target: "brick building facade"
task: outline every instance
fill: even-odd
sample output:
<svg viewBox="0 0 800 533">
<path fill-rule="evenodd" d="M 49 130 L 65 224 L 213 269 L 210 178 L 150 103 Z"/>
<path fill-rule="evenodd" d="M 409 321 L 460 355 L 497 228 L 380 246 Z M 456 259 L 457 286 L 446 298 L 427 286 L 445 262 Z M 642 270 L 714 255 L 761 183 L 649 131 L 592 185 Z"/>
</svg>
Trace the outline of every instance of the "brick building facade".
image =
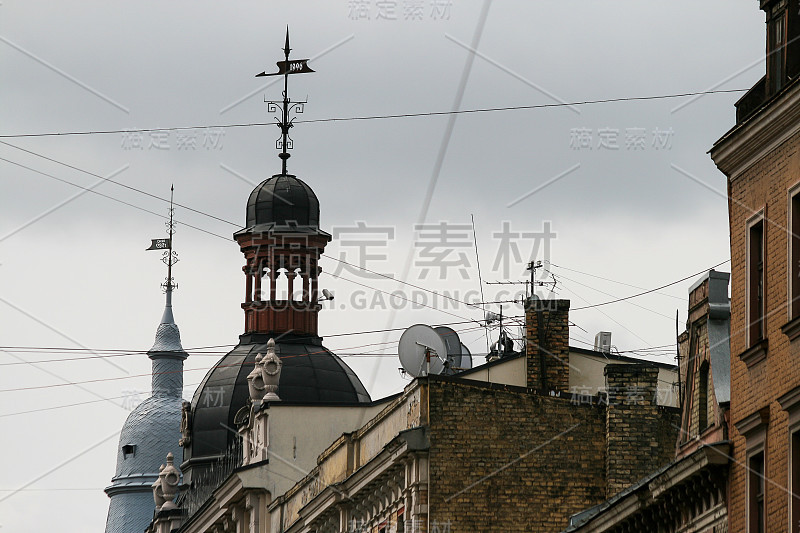
<svg viewBox="0 0 800 533">
<path fill-rule="evenodd" d="M 715 144 L 710 153 L 719 169 L 727 176 L 731 254 L 731 393 L 730 410 L 734 465 L 731 472 L 729 515 L 731 531 L 763 532 L 768 531 L 800 532 L 800 499 L 796 496 L 800 491 L 800 438 L 797 409 L 800 389 L 800 344 L 797 340 L 800 329 L 800 197 L 800 72 L 800 38 L 799 2 L 795 0 L 761 0 L 767 23 L 767 74 L 737 104 L 736 125 Z"/>
<path fill-rule="evenodd" d="M 683 385 L 681 424 L 673 459 L 668 465 L 658 470 L 641 474 L 635 484 L 618 488 L 607 501 L 573 516 L 565 533 L 629 533 L 655 530 L 661 533 L 728 533 L 727 513 L 728 483 L 731 462 L 729 436 L 730 303 L 728 296 L 729 274 L 711 270 L 693 285 L 689 292 L 689 314 L 686 331 L 679 336 L 680 370 Z M 649 448 L 647 442 L 637 442 L 630 463 L 646 466 L 645 456 Z M 632 412 L 621 420 L 633 423 L 641 413 Z"/>
<path fill-rule="evenodd" d="M 220 530 L 264 532 L 366 533 L 487 531 L 550 532 L 562 530 L 571 515 L 598 503 L 671 460 L 678 434 L 679 414 L 676 408 L 657 405 L 658 367 L 648 364 L 609 364 L 605 365 L 606 393 L 577 401 L 569 392 L 568 300 L 532 302 L 525 311 L 530 338 L 522 367 L 516 359 L 487 364 L 496 369 L 505 363 L 521 370 L 526 387 L 497 381 L 470 379 L 470 373 L 415 378 L 401 394 L 363 406 L 324 407 L 253 401 L 248 412 L 237 415 L 244 448 L 242 465 L 229 470 L 181 522 L 180 532 L 197 533 Z M 299 460 L 306 457 L 305 433 L 318 434 L 324 429 L 315 419 L 343 428 L 341 436 L 325 443 L 304 469 Z M 175 525 L 174 510 L 158 511 L 150 533 Z M 299 482 L 287 485 L 281 478 L 297 478 L 298 469 L 306 474 Z M 479 375 L 484 371 L 479 367 L 470 372 Z"/>
</svg>

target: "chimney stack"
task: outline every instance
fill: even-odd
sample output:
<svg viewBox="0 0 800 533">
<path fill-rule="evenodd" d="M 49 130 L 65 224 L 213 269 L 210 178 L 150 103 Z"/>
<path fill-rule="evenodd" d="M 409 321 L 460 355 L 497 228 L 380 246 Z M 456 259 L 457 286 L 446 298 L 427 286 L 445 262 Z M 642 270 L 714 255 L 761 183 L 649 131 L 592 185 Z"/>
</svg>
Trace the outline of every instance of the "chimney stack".
<svg viewBox="0 0 800 533">
<path fill-rule="evenodd" d="M 534 297 L 528 299 L 525 304 L 526 318 L 526 353 L 527 387 L 543 392 L 558 391 L 567 392 L 569 388 L 569 300 L 542 300 Z"/>
<path fill-rule="evenodd" d="M 667 441 L 669 436 L 677 434 L 677 411 L 671 419 L 662 416 L 656 401 L 659 369 L 653 365 L 645 363 L 629 364 L 607 364 L 604 371 L 608 396 L 606 410 L 606 464 L 607 498 L 641 479 L 671 460 L 673 450 L 664 451 L 660 443 Z"/>
</svg>

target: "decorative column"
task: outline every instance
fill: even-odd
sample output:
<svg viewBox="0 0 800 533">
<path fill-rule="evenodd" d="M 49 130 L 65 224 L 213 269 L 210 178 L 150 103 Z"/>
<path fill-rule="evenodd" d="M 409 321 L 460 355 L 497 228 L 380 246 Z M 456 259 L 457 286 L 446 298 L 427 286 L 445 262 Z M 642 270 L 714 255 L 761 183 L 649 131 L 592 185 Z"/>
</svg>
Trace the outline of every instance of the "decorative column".
<svg viewBox="0 0 800 533">
<path fill-rule="evenodd" d="M 253 274 L 252 269 L 246 265 L 243 269 L 244 273 L 246 277 L 246 288 L 245 303 L 251 303 L 253 299 L 253 278 L 252 280 Z"/>
<path fill-rule="evenodd" d="M 301 266 L 301 273 L 303 288 L 302 296 L 301 300 L 306 303 L 310 301 L 310 284 L 309 265 L 308 258 L 306 258 Z"/>
<path fill-rule="evenodd" d="M 292 301 L 293 299 L 294 284 L 294 280 L 297 275 L 297 273 L 293 270 L 291 265 L 288 266 L 286 274 L 288 282 L 287 289 L 287 301 Z"/>
<path fill-rule="evenodd" d="M 272 302 L 276 300 L 278 266 L 275 261 L 271 261 L 269 267 L 270 287 L 270 291 L 269 298 L 266 300 Z"/>
<path fill-rule="evenodd" d="M 263 299 L 261 294 L 263 267 L 261 260 L 262 259 L 256 258 L 254 268 L 251 274 L 255 276 L 254 291 L 254 301 L 262 301 Z"/>
</svg>

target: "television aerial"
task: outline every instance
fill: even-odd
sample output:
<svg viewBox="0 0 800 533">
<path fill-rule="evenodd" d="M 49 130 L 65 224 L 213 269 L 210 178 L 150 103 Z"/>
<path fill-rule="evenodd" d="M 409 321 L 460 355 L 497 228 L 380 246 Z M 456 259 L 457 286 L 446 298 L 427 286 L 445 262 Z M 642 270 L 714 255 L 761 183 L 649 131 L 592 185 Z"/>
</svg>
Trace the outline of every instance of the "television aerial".
<svg viewBox="0 0 800 533">
<path fill-rule="evenodd" d="M 447 346 L 445 340 L 432 327 L 422 324 L 417 324 L 411 326 L 404 331 L 399 341 L 398 350 L 400 361 L 403 369 L 409 374 L 414 377 L 426 376 L 430 374 L 441 374 L 449 364 Z"/>
</svg>

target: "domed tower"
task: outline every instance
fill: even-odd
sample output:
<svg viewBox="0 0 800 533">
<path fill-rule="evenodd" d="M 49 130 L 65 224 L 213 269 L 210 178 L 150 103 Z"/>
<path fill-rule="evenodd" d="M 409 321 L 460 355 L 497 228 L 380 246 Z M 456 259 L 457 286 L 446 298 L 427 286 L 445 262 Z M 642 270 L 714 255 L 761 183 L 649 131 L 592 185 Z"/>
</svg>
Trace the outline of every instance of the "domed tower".
<svg viewBox="0 0 800 533">
<path fill-rule="evenodd" d="M 318 333 L 320 257 L 332 236 L 320 229 L 320 206 L 316 195 L 304 181 L 286 172 L 289 121 L 287 117 L 292 105 L 284 92 L 283 109 L 284 122 L 279 124 L 283 132 L 281 157 L 284 171 L 263 181 L 250 194 L 246 209 L 246 227 L 233 235 L 246 259 L 243 269 L 245 280 L 244 302 L 240 305 L 244 312 L 244 332 L 239 338 L 239 344 L 210 370 L 194 394 L 184 425 L 189 431 L 184 436 L 184 461 L 181 467 L 186 485 L 196 490 L 204 472 L 231 452 L 237 441 L 235 414 L 249 402 L 247 377 L 254 367 L 256 355 L 267 351 L 267 341 L 274 339 L 276 353 L 283 363 L 279 386 L 279 395 L 283 403 L 312 404 L 356 404 L 371 401 L 369 394 L 355 373 L 340 358 L 324 347 Z M 288 33 L 285 51 L 288 65 Z"/>
<path fill-rule="evenodd" d="M 111 485 L 104 490 L 111 499 L 105 533 L 124 533 L 144 531 L 153 518 L 154 504 L 151 486 L 159 477 L 159 467 L 168 453 L 178 451 L 179 446 L 182 403 L 183 375 L 183 363 L 188 355 L 182 347 L 179 330 L 172 312 L 172 291 L 174 287 L 171 275 L 171 267 L 177 259 L 171 247 L 173 230 L 170 216 L 169 239 L 155 239 L 150 249 L 166 248 L 164 258 L 168 266 L 168 276 L 164 286 L 166 290 L 166 305 L 156 332 L 155 342 L 147 354 L 152 362 L 152 395 L 137 406 L 129 415 L 120 433 L 116 469 Z"/>
<path fill-rule="evenodd" d="M 181 466 L 187 483 L 227 453 L 238 438 L 234 416 L 249 400 L 247 376 L 253 369 L 256 355 L 266 353 L 268 339 L 274 339 L 276 353 L 283 363 L 278 393 L 284 403 L 313 404 L 353 404 L 371 401 L 368 391 L 348 365 L 323 345 L 318 333 L 319 258 L 331 237 L 319 228 L 319 202 L 310 187 L 295 176 L 279 174 L 264 181 L 253 190 L 247 203 L 247 227 L 233 234 L 245 257 L 245 298 L 241 306 L 244 311 L 244 332 L 239 338 L 239 344 L 210 370 L 196 391 L 191 403 L 191 429 L 189 439 L 184 440 L 184 462 Z"/>
</svg>

